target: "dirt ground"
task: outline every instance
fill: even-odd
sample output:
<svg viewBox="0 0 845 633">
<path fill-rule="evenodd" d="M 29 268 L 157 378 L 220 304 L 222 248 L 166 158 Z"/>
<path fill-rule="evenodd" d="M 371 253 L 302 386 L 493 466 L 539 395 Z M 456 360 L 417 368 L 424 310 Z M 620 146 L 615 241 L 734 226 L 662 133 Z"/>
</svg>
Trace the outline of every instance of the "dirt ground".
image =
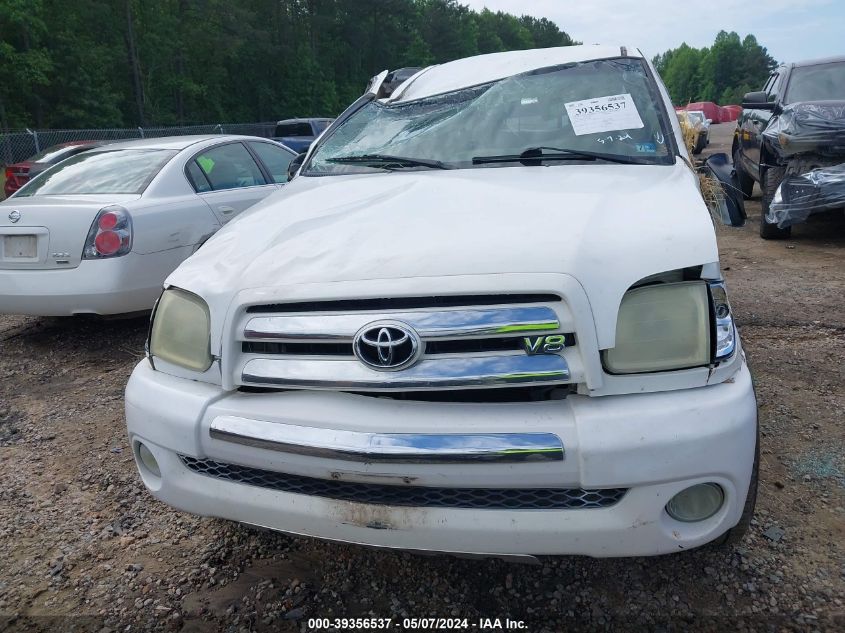
<svg viewBox="0 0 845 633">
<path fill-rule="evenodd" d="M 130 631 L 151 629 L 191 631 L 313 630 L 308 617 L 393 617 L 397 629 L 405 617 L 467 617 L 470 629 L 484 630 L 482 618 L 521 620 L 529 631 L 574 629 L 683 630 L 845 630 L 845 464 L 843 457 L 845 398 L 845 218 L 837 216 L 797 227 L 788 242 L 765 242 L 758 237 L 759 198 L 749 203 L 749 223 L 742 229 L 718 227 L 723 269 L 756 383 L 761 415 L 762 451 L 760 495 L 752 531 L 740 546 L 724 549 L 710 547 L 669 557 L 602 560 L 574 557 L 549 560 L 538 566 L 381 552 L 262 532 L 222 521 L 188 516 L 164 506 L 146 493 L 136 473 L 124 431 L 123 389 L 133 365 L 142 357 L 146 320 L 97 320 L 0 317 L 0 630 Z M 710 151 L 726 148 L 733 125 L 715 126 Z"/>
</svg>

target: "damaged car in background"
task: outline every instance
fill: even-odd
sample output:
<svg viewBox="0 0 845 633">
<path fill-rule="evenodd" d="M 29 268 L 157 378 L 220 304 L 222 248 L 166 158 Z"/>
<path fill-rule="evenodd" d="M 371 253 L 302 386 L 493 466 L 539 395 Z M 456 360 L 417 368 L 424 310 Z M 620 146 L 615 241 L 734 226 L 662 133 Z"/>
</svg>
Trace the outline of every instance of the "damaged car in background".
<svg viewBox="0 0 845 633">
<path fill-rule="evenodd" d="M 665 554 L 740 539 L 751 521 L 756 497 L 759 446 L 755 395 L 720 269 L 714 228 L 667 93 L 648 60 L 635 47 L 573 46 L 482 55 L 422 69 L 388 90 L 385 70 L 312 146 L 282 196 L 272 196 L 217 234 L 170 276 L 152 317 L 147 357 L 135 367 L 126 389 L 127 429 L 141 479 L 154 497 L 186 511 L 332 540 L 392 548 L 525 559 L 542 554 L 580 554 L 603 557 Z"/>
<path fill-rule="evenodd" d="M 762 193 L 762 214 L 759 234 L 766 239 L 786 238 L 790 235 L 792 226 L 806 221 L 810 215 L 822 212 L 845 210 L 845 56 L 783 65 L 774 71 L 761 91 L 746 94 L 733 142 L 733 156 L 740 187 L 746 197 L 750 196 L 754 181 L 759 182 Z"/>
</svg>

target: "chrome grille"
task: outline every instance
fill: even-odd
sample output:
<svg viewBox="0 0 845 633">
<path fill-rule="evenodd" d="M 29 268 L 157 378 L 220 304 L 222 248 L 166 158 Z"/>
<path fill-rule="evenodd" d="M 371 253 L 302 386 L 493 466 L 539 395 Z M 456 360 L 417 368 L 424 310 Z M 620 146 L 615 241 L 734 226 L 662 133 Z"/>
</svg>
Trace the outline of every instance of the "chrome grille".
<svg viewBox="0 0 845 633">
<path fill-rule="evenodd" d="M 308 356 L 353 356 L 352 343 L 344 342 L 294 342 L 244 341 L 241 347 L 243 353 L 250 354 Z M 475 339 L 465 338 L 449 340 L 428 340 L 425 351 L 427 355 L 482 353 L 507 351 L 514 352 L 523 351 L 523 344 L 522 337 L 502 337 L 498 338 L 481 338 Z M 571 346 L 575 344 L 575 338 L 573 334 L 566 334 L 566 345 Z"/>
<path fill-rule="evenodd" d="M 566 383 L 570 376 L 565 359 L 556 355 L 528 356 L 522 355 L 471 357 L 452 357 L 424 360 L 406 369 L 390 372 L 373 371 L 356 360 L 252 359 L 245 364 L 241 379 L 248 385 L 273 385 L 281 387 L 344 390 L 444 389 L 449 388 L 510 386 L 528 383 Z"/>
<path fill-rule="evenodd" d="M 238 386 L 385 392 L 499 388 L 519 386 L 551 386 L 571 383 L 573 376 L 566 352 L 576 344 L 571 320 L 560 298 L 554 295 L 487 295 L 471 297 L 414 298 L 319 301 L 251 306 L 244 311 L 238 325 L 241 361 L 235 365 L 239 375 Z M 374 323 L 392 323 L 409 328 L 419 337 L 421 352 L 407 366 L 395 369 L 369 366 L 355 356 L 354 342 L 358 334 Z M 560 353 L 530 354 L 526 352 L 525 337 L 556 335 L 565 343 Z M 548 303 L 518 303 L 542 300 Z M 476 299 L 478 304 L 465 304 Z"/>
<path fill-rule="evenodd" d="M 290 342 L 284 343 L 278 342 L 246 341 L 241 344 L 241 351 L 246 354 L 279 355 L 306 356 L 344 356 L 348 357 L 353 355 L 352 342 Z"/>
<path fill-rule="evenodd" d="M 287 313 L 333 311 L 347 312 L 414 309 L 423 309 L 472 306 L 483 306 L 531 303 L 551 303 L 561 300 L 558 296 L 551 294 L 527 294 L 510 293 L 506 294 L 424 296 L 420 297 L 396 297 L 297 302 L 248 306 L 247 313 L 271 313 L 282 312 Z"/>
<path fill-rule="evenodd" d="M 482 309 L 459 309 L 436 311 L 331 314 L 300 316 L 261 316 L 250 318 L 243 333 L 247 340 L 310 341 L 333 340 L 351 340 L 362 327 L 375 320 L 399 321 L 413 327 L 423 339 L 464 337 L 505 336 L 556 331 L 560 325 L 556 313 L 550 308 L 543 306 L 528 307 L 509 307 Z"/>
<path fill-rule="evenodd" d="M 361 503 L 409 507 L 485 509 L 591 509 L 611 507 L 620 501 L 628 490 L 621 488 L 604 489 L 554 488 L 453 488 L 388 485 L 320 479 L 277 472 L 180 455 L 180 459 L 187 468 L 196 473 L 215 478 L 277 491 Z"/>
</svg>

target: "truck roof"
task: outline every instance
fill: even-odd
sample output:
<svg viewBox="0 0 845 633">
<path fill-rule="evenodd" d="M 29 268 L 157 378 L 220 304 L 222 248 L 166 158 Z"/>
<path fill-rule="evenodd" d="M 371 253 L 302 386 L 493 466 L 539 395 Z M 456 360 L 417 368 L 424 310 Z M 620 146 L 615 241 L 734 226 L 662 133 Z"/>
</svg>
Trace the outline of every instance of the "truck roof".
<svg viewBox="0 0 845 633">
<path fill-rule="evenodd" d="M 831 56 L 833 57 L 820 58 L 789 63 L 787 66 L 800 67 L 816 65 L 830 63 L 845 62 L 845 56 Z"/>
<path fill-rule="evenodd" d="M 563 64 L 624 56 L 642 58 L 642 53 L 635 47 L 616 45 L 580 45 L 550 48 L 522 50 L 487 54 L 465 58 L 425 68 L 396 90 L 390 101 L 395 102 L 408 101 L 487 83 L 536 69 Z"/>
</svg>

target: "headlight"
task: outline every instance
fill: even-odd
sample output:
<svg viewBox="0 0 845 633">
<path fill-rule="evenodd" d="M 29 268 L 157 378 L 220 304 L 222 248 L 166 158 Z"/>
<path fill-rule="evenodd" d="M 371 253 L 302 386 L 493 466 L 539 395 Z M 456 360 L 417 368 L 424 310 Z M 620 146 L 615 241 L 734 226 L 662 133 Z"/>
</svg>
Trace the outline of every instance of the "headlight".
<svg viewBox="0 0 845 633">
<path fill-rule="evenodd" d="M 180 289 L 170 288 L 162 294 L 155 312 L 150 335 L 150 352 L 151 356 L 194 371 L 203 372 L 211 366 L 212 360 L 209 343 L 210 335 L 210 317 L 207 304 L 198 296 Z"/>
<path fill-rule="evenodd" d="M 616 346 L 603 352 L 604 367 L 612 374 L 631 374 L 688 368 L 709 365 L 711 358 L 710 309 L 707 283 L 703 281 L 662 284 L 630 289 L 623 298 L 619 311 L 616 332 Z"/>
<path fill-rule="evenodd" d="M 736 347 L 736 335 L 735 328 L 724 282 L 711 282 L 710 289 L 715 325 L 715 336 L 714 361 L 721 361 L 732 355 Z"/>
</svg>

